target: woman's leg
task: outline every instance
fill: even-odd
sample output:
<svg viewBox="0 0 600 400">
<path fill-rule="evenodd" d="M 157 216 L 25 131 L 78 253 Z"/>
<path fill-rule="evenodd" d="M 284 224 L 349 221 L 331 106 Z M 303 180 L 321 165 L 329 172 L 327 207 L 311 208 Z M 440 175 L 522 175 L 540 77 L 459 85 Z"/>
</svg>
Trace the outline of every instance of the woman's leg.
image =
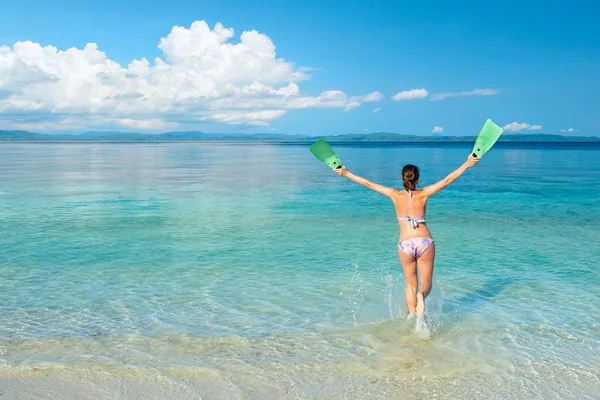
<svg viewBox="0 0 600 400">
<path fill-rule="evenodd" d="M 432 277 L 434 268 L 435 248 L 435 243 L 432 243 L 418 259 L 417 263 L 419 271 L 421 288 L 417 296 L 417 308 L 416 306 L 417 315 L 423 315 L 425 306 L 424 301 L 431 291 L 432 287 Z"/>
<path fill-rule="evenodd" d="M 398 247 L 398 252 L 401 264 L 403 269 L 406 285 L 406 301 L 409 313 L 413 313 L 416 312 L 417 300 L 418 278 L 417 280 L 417 264 L 415 259 L 411 256 L 407 254 L 402 250 Z"/>
</svg>

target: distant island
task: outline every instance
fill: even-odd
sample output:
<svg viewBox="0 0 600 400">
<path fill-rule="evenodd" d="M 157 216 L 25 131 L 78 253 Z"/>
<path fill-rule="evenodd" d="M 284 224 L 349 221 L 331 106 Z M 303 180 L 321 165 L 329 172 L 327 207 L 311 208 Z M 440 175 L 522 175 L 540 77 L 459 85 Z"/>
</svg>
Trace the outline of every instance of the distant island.
<svg viewBox="0 0 600 400">
<path fill-rule="evenodd" d="M 57 134 L 45 134 L 14 130 L 0 130 L 0 143 L 5 142 L 108 142 L 143 143 L 170 142 L 241 142 L 306 143 L 314 142 L 317 138 L 309 136 L 267 133 L 245 134 L 240 133 L 232 134 L 211 134 L 195 131 L 169 132 L 157 134 L 132 133 L 128 132 L 104 132 L 92 131 L 77 135 Z M 452 143 L 473 142 L 476 136 L 444 136 L 438 135 L 426 136 L 378 132 L 380 133 L 326 135 L 321 137 L 332 143 L 412 143 L 435 142 Z M 549 134 L 505 134 L 500 137 L 499 142 L 600 142 L 600 137 L 590 137 L 568 136 Z"/>
</svg>

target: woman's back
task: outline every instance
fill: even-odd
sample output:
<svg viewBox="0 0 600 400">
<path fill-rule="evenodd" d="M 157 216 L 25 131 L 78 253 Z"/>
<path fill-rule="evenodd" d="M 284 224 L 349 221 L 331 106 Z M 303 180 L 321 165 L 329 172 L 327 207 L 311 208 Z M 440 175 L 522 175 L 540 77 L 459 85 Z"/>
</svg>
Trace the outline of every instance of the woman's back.
<svg viewBox="0 0 600 400">
<path fill-rule="evenodd" d="M 428 196 L 424 194 L 422 190 L 397 190 L 395 195 L 392 199 L 395 207 L 396 213 L 400 227 L 400 240 L 417 237 L 432 237 L 425 224 L 426 207 Z"/>
</svg>

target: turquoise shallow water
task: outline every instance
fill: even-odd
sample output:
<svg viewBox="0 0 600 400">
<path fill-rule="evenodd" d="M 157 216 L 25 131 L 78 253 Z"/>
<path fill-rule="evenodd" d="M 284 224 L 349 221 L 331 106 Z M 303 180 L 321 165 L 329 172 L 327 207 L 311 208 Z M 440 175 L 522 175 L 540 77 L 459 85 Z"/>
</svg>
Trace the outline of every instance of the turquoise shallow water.
<svg viewBox="0 0 600 400">
<path fill-rule="evenodd" d="M 50 397 L 61 398 L 387 398 L 596 398 L 600 390 L 600 272 L 600 147 L 496 147 L 452 186 L 429 201 L 428 225 L 436 241 L 435 289 L 428 301 L 426 323 L 405 320 L 402 276 L 396 250 L 398 228 L 392 205 L 387 199 L 332 173 L 302 146 L 206 144 L 136 145 L 100 144 L 2 144 L 0 151 L 0 393 L 6 398 Z M 470 150 L 464 146 L 338 147 L 338 153 L 353 172 L 385 185 L 398 186 L 400 169 L 406 162 L 420 165 L 423 185 L 441 178 L 461 164 Z"/>
</svg>

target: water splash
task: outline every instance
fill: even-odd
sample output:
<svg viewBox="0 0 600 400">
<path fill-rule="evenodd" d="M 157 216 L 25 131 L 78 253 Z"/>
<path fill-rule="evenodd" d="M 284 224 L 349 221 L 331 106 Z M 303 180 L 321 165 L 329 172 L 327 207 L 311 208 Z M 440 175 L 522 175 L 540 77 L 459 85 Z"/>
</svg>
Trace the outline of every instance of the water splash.
<svg viewBox="0 0 600 400">
<path fill-rule="evenodd" d="M 415 323 L 414 332 L 413 333 L 415 337 L 426 340 L 430 339 L 432 334 L 429 326 L 426 320 L 426 318 L 423 314 L 423 316 L 417 316 L 416 319 Z"/>
<path fill-rule="evenodd" d="M 385 303 L 387 308 L 387 312 L 390 319 L 398 318 L 407 313 L 402 308 L 400 299 L 395 289 L 399 285 L 394 285 L 393 275 L 388 273 L 385 277 L 386 287 L 384 292 L 385 294 Z M 395 310 L 393 309 L 395 304 Z"/>
<path fill-rule="evenodd" d="M 419 317 L 414 313 L 409 314 L 405 304 L 404 294 L 405 292 L 405 285 L 403 281 L 394 285 L 393 276 L 389 275 L 386 277 L 385 304 L 390 319 L 401 318 L 406 318 L 406 322 L 402 325 L 415 323 L 411 334 L 420 339 L 428 339 L 440 329 L 441 325 L 441 318 L 443 306 L 443 291 L 440 286 L 438 281 L 433 282 L 432 290 L 425 302 L 425 314 Z M 394 312 L 394 303 L 396 306 L 396 312 Z"/>
<path fill-rule="evenodd" d="M 428 329 L 432 335 L 439 330 L 442 324 L 441 319 L 443 308 L 443 291 L 438 281 L 434 279 L 432 289 L 425 301 L 425 309 L 424 322 Z"/>
<path fill-rule="evenodd" d="M 409 315 L 405 300 L 405 282 L 401 274 L 390 273 L 391 268 L 367 268 L 363 270 L 358 263 L 354 263 L 351 267 L 347 268 L 349 282 L 343 286 L 340 292 L 341 300 L 346 313 L 352 317 L 352 323 L 355 327 L 366 324 L 402 320 L 401 335 L 413 335 L 420 338 L 430 338 L 440 329 L 443 304 L 443 292 L 438 281 L 434 280 L 432 290 L 426 301 L 425 315 L 419 319 Z M 382 298 L 378 301 L 376 291 L 380 291 Z M 376 284 L 376 276 L 379 276 L 380 284 Z"/>
<path fill-rule="evenodd" d="M 357 315 L 359 312 L 364 299 L 363 292 L 365 283 L 362 277 L 362 274 L 359 270 L 359 264 L 355 262 L 352 266 L 352 276 L 349 285 L 341 290 L 340 294 L 349 307 L 347 311 L 351 316 L 353 321 L 354 326 L 359 325 Z"/>
</svg>

